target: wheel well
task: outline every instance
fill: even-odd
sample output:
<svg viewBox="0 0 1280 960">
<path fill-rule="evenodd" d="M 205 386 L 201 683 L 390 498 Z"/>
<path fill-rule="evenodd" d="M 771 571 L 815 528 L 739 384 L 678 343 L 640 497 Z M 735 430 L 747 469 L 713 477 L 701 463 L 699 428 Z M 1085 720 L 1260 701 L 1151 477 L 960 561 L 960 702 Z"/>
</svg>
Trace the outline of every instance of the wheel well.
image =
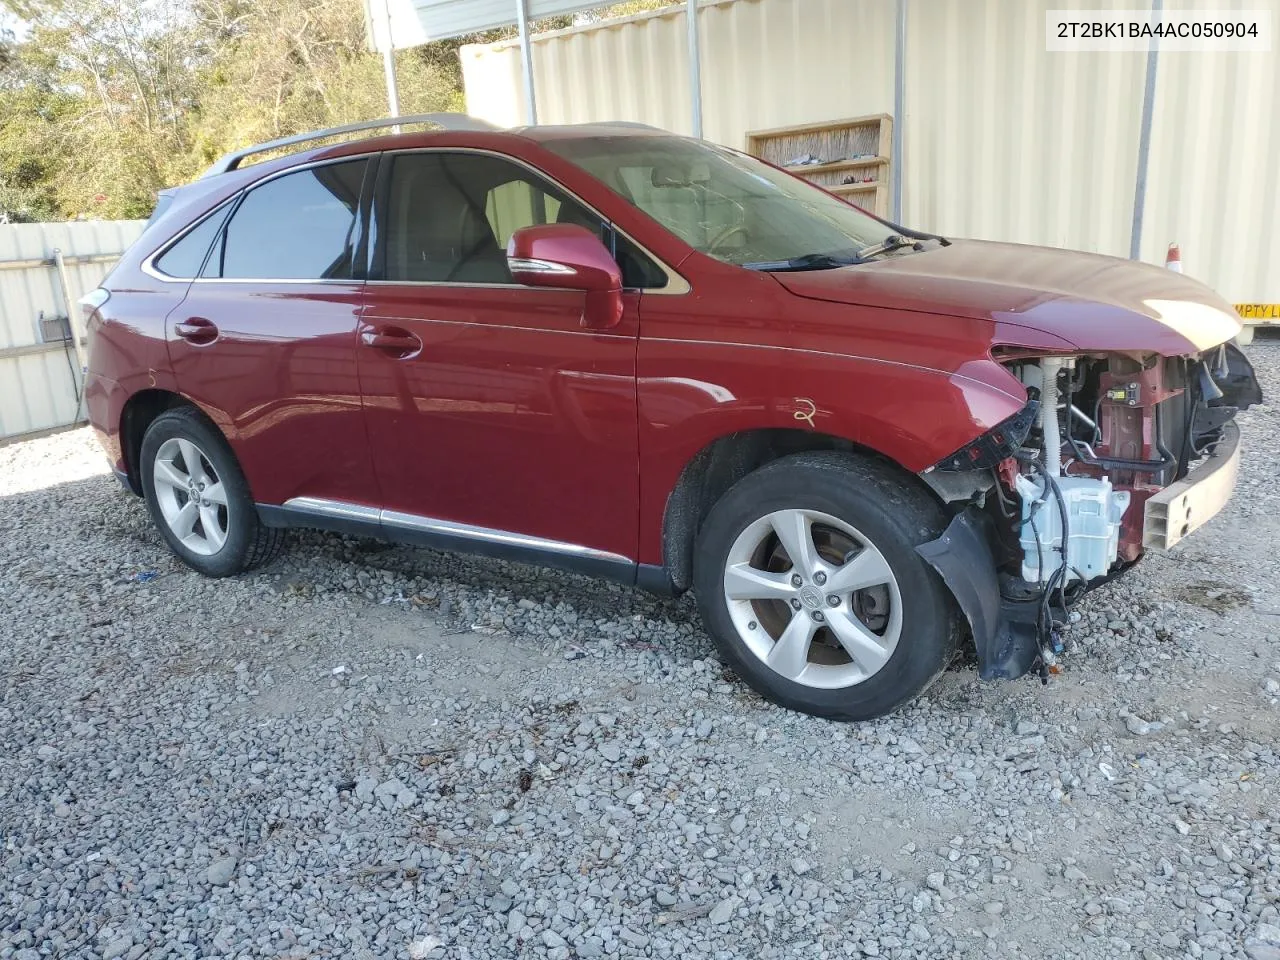
<svg viewBox="0 0 1280 960">
<path fill-rule="evenodd" d="M 141 390 L 129 398 L 122 412 L 120 428 L 121 449 L 130 486 L 134 493 L 141 495 L 142 488 L 139 465 L 142 442 L 148 427 L 161 413 L 179 407 L 194 406 L 191 402 L 173 392 L 156 389 Z"/>
<path fill-rule="evenodd" d="M 692 584 L 693 549 L 697 533 L 711 508 L 731 487 L 748 474 L 770 462 L 795 453 L 829 450 L 857 453 L 890 465 L 903 474 L 904 479 L 929 489 L 912 474 L 876 452 L 841 437 L 811 431 L 786 429 L 761 429 L 732 434 L 715 440 L 697 453 L 686 465 L 668 499 L 663 520 L 663 560 L 668 575 L 677 592 L 685 590 Z"/>
</svg>

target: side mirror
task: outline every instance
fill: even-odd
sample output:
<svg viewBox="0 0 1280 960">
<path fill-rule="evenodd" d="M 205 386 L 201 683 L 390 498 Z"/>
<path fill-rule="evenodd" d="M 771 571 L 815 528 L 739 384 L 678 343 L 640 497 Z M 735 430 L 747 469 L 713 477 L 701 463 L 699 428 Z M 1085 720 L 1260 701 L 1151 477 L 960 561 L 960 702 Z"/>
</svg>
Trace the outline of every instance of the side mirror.
<svg viewBox="0 0 1280 960">
<path fill-rule="evenodd" d="M 586 295 L 582 320 L 582 326 L 592 329 L 608 329 L 620 322 L 623 311 L 621 270 L 598 237 L 586 228 L 573 224 L 546 224 L 518 229 L 510 238 L 507 249 L 507 262 L 514 281 L 523 285 L 583 291 Z"/>
</svg>

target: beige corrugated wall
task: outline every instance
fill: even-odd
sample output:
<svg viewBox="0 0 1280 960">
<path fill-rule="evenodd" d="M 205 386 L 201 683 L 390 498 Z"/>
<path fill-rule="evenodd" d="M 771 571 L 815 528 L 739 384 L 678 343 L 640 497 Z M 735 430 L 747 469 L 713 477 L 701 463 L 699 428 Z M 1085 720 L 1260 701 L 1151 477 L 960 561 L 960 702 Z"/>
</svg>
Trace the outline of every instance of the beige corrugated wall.
<svg viewBox="0 0 1280 960">
<path fill-rule="evenodd" d="M 1140 0 L 909 0 L 906 99 L 903 127 L 903 221 L 954 235 L 1069 247 L 1125 256 L 1129 247 L 1146 58 L 1144 53 L 1050 53 L 1045 50 L 1045 11 L 1052 9 L 1142 9 Z M 1274 238 L 1280 212 L 1280 50 L 1268 53 L 1162 53 L 1159 62 L 1142 257 L 1162 263 L 1168 241 L 1180 241 L 1186 271 L 1214 286 L 1233 302 L 1280 302 L 1280 246 Z M 742 148 L 747 130 L 893 111 L 895 3 L 891 0 L 706 0 L 700 11 L 705 137 Z M 624 118 L 687 133 L 690 122 L 685 16 L 678 7 L 600 26 L 543 35 L 533 42 L 539 118 L 544 124 Z M 517 45 L 464 46 L 462 60 L 469 112 L 503 125 L 520 125 L 525 117 Z M 1270 8 L 1280 25 L 1280 0 L 1207 0 L 1200 4 L 1240 9 Z M 1191 0 L 1168 0 L 1167 7 L 1195 9 Z"/>
<path fill-rule="evenodd" d="M 1280 117 L 1280 48 L 1267 53 L 1196 53 L 1160 54 L 1159 79 L 1152 134 L 1151 162 L 1141 258 L 1162 261 L 1169 241 L 1179 239 L 1186 272 L 1210 282 L 1234 302 L 1280 303 Z M 1234 0 L 1220 3 L 1223 8 L 1246 9 L 1271 8 L 1274 30 L 1280 30 L 1280 0 Z M 1165 0 L 1168 8 L 1197 10 L 1198 5 L 1180 0 Z"/>
<path fill-rule="evenodd" d="M 39 316 L 67 316 L 67 310 L 57 273 L 51 263 L 32 263 L 51 259 L 55 248 L 62 250 L 73 301 L 96 287 L 115 259 L 142 231 L 144 221 L 105 221 L 38 224 L 0 225 L 0 439 L 70 424 L 85 415 L 82 405 L 77 414 L 78 366 L 70 342 L 41 343 Z M 77 262 L 78 258 L 92 258 L 91 262 Z"/>
<path fill-rule="evenodd" d="M 893 47 L 895 4 L 881 0 L 705 0 L 701 10 L 704 135 L 711 140 L 741 147 L 746 130 L 891 111 L 894 77 Z M 609 23 L 597 28 L 556 32 L 535 38 L 533 46 L 539 122 L 549 124 L 611 119 L 641 122 L 685 132 L 692 126 L 684 7 L 675 8 Z M 518 45 L 464 46 L 462 60 L 469 112 L 504 126 L 522 125 L 525 114 Z"/>
<path fill-rule="evenodd" d="M 1145 66 L 1143 54 L 1050 53 L 1045 50 L 1045 9 L 1086 6 L 1053 0 L 1051 4 L 1016 0 L 910 0 L 908 30 L 903 220 L 947 234 L 1060 246 L 1124 256 L 1128 254 Z"/>
</svg>

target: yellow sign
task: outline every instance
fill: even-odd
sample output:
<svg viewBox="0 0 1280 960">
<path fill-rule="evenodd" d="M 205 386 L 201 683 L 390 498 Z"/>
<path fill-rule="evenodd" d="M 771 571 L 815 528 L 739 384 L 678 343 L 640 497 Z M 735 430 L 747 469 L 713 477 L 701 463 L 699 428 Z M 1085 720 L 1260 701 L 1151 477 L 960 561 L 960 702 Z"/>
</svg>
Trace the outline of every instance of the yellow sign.
<svg viewBox="0 0 1280 960">
<path fill-rule="evenodd" d="M 1251 303 L 1253 304 L 1236 304 L 1235 309 L 1242 320 L 1256 322 L 1280 322 L 1280 304 Z"/>
</svg>

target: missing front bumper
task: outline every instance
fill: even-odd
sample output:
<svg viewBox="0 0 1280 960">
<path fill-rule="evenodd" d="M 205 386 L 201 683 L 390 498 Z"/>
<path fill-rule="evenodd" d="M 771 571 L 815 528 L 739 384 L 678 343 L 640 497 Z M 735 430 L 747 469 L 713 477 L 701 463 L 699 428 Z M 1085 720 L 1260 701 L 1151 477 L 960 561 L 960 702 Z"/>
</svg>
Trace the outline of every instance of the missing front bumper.
<svg viewBox="0 0 1280 960">
<path fill-rule="evenodd" d="M 1237 481 L 1240 457 L 1240 432 L 1236 423 L 1226 423 L 1223 428 L 1223 437 L 1209 457 L 1185 477 L 1147 500 L 1145 506 L 1143 533 L 1143 547 L 1168 549 L 1215 516 L 1230 499 Z"/>
<path fill-rule="evenodd" d="M 972 506 L 956 515 L 939 539 L 917 546 L 916 552 L 930 564 L 948 588 L 969 625 L 975 643 L 980 677 L 984 679 L 1013 679 L 1031 671 L 1041 654 L 1040 605 L 1038 601 L 1014 600 L 1002 595 L 997 563 L 992 547 L 994 539 L 990 518 Z M 1169 548 L 1209 520 L 1224 506 L 1235 488 L 1240 458 L 1239 427 L 1228 422 L 1213 453 L 1184 478 L 1146 501 L 1143 538 L 1145 547 Z M 1091 580 L 1089 588 L 1100 585 L 1119 572 L 1119 568 L 1110 575 Z"/>
<path fill-rule="evenodd" d="M 1038 603 L 1007 600 L 1001 596 L 995 559 L 987 526 L 990 521 L 980 512 L 971 508 L 956 515 L 939 539 L 918 546 L 916 550 L 937 572 L 951 593 L 970 627 L 978 660 L 979 676 L 983 679 L 1015 679 L 1030 671 L 1040 654 L 1037 630 Z"/>
</svg>

